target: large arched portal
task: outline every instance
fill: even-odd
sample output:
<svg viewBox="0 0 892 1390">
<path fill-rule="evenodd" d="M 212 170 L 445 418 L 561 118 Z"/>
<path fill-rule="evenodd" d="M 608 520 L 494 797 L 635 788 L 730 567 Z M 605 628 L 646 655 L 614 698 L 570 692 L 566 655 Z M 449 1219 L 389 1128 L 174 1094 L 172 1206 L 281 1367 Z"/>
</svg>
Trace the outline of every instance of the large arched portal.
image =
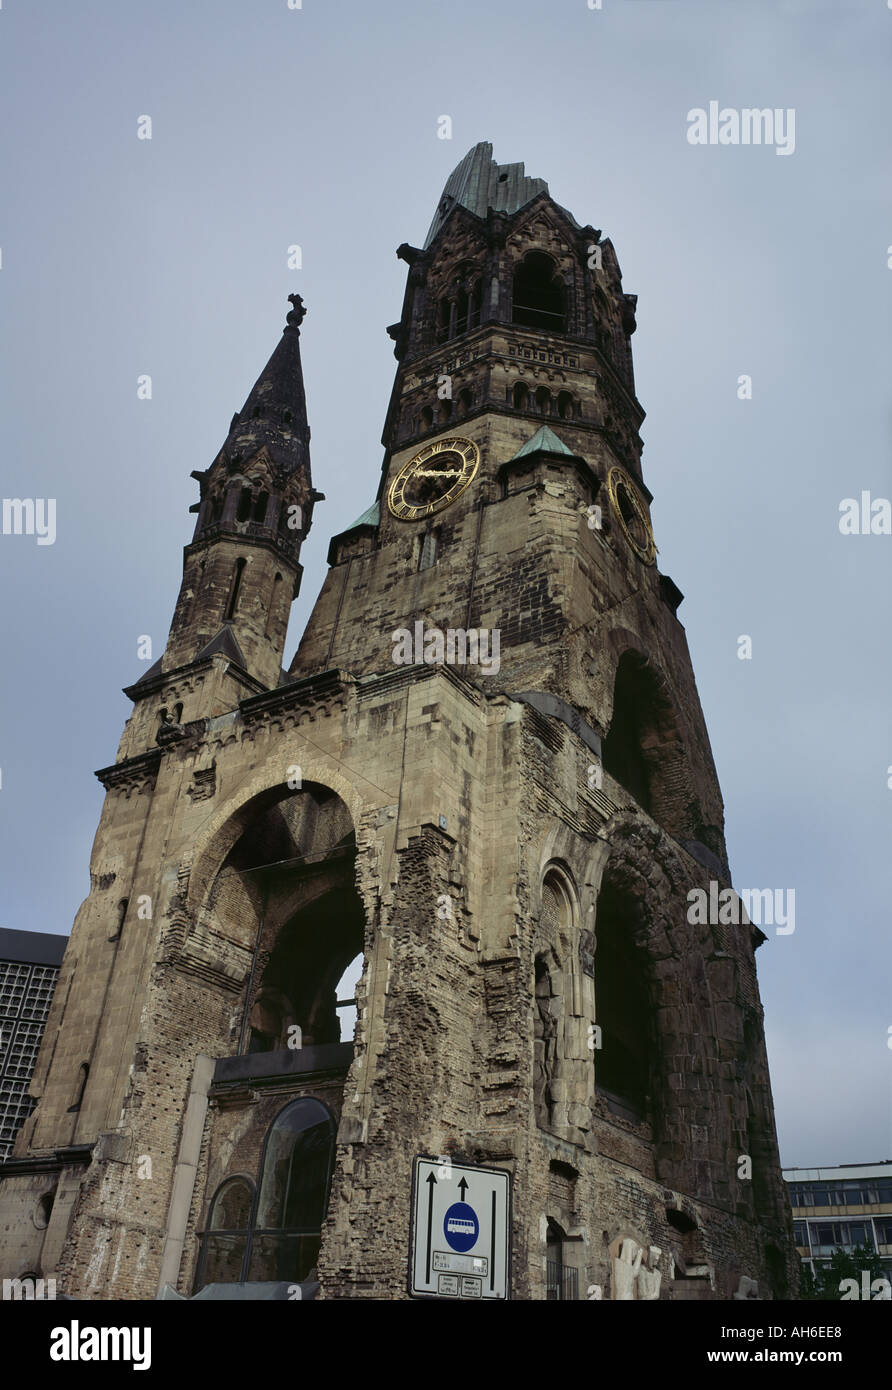
<svg viewBox="0 0 892 1390">
<path fill-rule="evenodd" d="M 233 1019 L 233 1052 L 217 1060 L 209 1095 L 216 1103 L 209 1113 L 208 1154 L 196 1289 L 215 1283 L 313 1282 L 335 1160 L 335 1138 L 343 1104 L 344 1082 L 353 1057 L 352 1041 L 357 992 L 365 960 L 365 912 L 355 884 L 356 845 L 353 820 L 345 802 L 326 786 L 307 782 L 296 791 L 282 787 L 253 799 L 223 830 L 229 846 L 204 904 L 203 925 L 231 941 L 239 940 L 251 963 Z"/>
<path fill-rule="evenodd" d="M 348 969 L 363 954 L 365 915 L 354 881 L 356 846 L 352 819 L 345 803 L 330 789 L 317 783 L 290 792 L 283 788 L 257 799 L 242 817 L 243 825 L 214 882 L 209 901 L 210 913 L 222 924 L 237 920 L 242 937 L 252 934 L 253 959 L 238 1047 L 239 1054 L 322 1045 L 349 1040 L 342 1037 L 341 1018 L 352 999 L 339 1001 L 338 986 L 343 977 L 355 984 L 358 968 Z"/>
</svg>

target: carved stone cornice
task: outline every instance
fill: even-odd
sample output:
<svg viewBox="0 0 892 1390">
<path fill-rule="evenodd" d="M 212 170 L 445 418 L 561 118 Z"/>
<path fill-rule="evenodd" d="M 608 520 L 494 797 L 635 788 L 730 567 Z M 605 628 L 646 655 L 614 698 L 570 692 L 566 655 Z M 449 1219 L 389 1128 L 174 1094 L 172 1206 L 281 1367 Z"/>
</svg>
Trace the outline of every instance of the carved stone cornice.
<svg viewBox="0 0 892 1390">
<path fill-rule="evenodd" d="M 154 788 L 163 754 L 161 748 L 156 748 L 96 771 L 95 775 L 107 791 L 112 790 L 123 790 L 128 797 L 133 791 L 150 790 Z"/>
</svg>

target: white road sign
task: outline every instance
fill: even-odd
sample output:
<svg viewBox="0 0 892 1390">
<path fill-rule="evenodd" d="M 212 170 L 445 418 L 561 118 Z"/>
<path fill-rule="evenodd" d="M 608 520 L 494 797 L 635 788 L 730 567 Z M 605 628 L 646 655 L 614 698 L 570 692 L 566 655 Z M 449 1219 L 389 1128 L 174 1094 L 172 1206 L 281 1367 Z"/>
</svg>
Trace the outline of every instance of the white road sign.
<svg viewBox="0 0 892 1390">
<path fill-rule="evenodd" d="M 502 1170 L 451 1163 L 448 1159 L 414 1158 L 412 1243 L 409 1292 L 414 1296 L 466 1299 L 507 1299 L 510 1231 L 510 1175 Z"/>
</svg>

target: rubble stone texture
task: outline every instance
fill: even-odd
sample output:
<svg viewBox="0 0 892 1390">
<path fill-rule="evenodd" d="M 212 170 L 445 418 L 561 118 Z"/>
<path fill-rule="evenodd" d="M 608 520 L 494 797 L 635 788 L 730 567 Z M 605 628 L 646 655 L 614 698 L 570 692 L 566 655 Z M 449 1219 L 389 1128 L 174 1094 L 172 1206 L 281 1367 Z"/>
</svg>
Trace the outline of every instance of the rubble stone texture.
<svg viewBox="0 0 892 1390">
<path fill-rule="evenodd" d="M 499 166 L 484 143 L 451 176 L 424 248 L 400 247 L 409 271 L 402 315 L 390 331 L 399 363 L 383 436 L 385 455 L 377 502 L 330 544 L 330 568 L 289 673 L 280 672 L 288 613 L 315 504 L 300 357 L 302 302 L 294 298 L 283 337 L 200 484 L 197 522 L 165 654 L 128 692 L 134 703 L 114 764 L 98 773 L 107 793 L 91 861 L 91 890 L 75 920 L 31 1089 L 38 1102 L 0 1176 L 0 1275 L 44 1274 L 74 1297 L 154 1299 L 165 1282 L 191 1296 L 215 1192 L 231 1177 L 231 1210 L 257 1190 L 269 1127 L 290 1100 L 315 1096 L 338 1127 L 319 1254 L 261 1277 L 319 1278 L 321 1298 L 406 1299 L 414 1155 L 506 1168 L 513 1180 L 512 1298 L 731 1299 L 745 1277 L 767 1298 L 793 1297 L 798 1266 L 777 1147 L 754 956 L 757 928 L 688 923 L 689 890 L 729 884 L 722 802 L 672 581 L 659 573 L 635 506 L 648 515 L 630 345 L 636 314 L 611 243 L 575 221 L 521 165 Z M 426 443 L 456 437 L 477 444 L 480 468 L 453 503 L 407 522 L 388 508 L 390 482 Z M 427 629 L 499 632 L 499 665 L 394 662 L 394 631 Z M 340 1041 L 335 987 L 355 956 L 363 959 L 355 1043 Z M 45 1230 L 31 1216 L 48 1193 L 55 1199 Z"/>
</svg>

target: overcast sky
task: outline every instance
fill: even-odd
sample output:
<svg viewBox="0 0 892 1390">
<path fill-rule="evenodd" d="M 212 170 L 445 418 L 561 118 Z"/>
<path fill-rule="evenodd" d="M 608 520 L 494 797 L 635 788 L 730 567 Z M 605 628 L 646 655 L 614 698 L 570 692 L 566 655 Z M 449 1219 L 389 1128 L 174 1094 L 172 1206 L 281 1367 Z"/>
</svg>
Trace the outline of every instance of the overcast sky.
<svg viewBox="0 0 892 1390">
<path fill-rule="evenodd" d="M 4 719 L 0 739 L 0 926 L 66 933 L 88 888 L 89 855 L 103 796 L 92 770 L 111 764 L 130 705 L 120 690 L 145 672 L 136 644 L 144 633 L 163 651 L 198 491 L 189 471 L 208 467 L 283 327 L 287 293 L 299 290 L 309 309 L 302 333 L 315 485 L 326 494 L 301 557 L 307 569 L 289 634 L 286 668 L 324 575 L 328 540 L 374 499 L 382 455 L 380 436 L 395 365 L 385 327 L 399 318 L 405 275 L 395 246 L 422 243 L 447 174 L 477 140 L 548 181 L 552 197 L 614 240 L 627 291 L 639 295 L 634 354 L 659 563 L 687 595 L 681 609 L 726 805 L 727 835 L 735 886 L 795 890 L 795 932 L 769 936 L 758 957 L 783 1164 L 807 1166 L 878 1160 L 892 1153 L 892 1077 L 889 914 L 892 644 L 888 595 L 892 536 L 839 534 L 840 501 L 891 496 L 889 387 L 892 222 L 888 100 L 892 11 L 880 0 L 608 0 L 596 11 L 580 0 L 308 0 L 196 0 L 125 6 L 117 0 L 7 2 L 0 11 L 2 412 L 2 496 L 57 499 L 56 543 L 0 534 Z M 795 148 L 690 144 L 688 111 L 718 106 L 794 110 Z M 137 400 L 137 376 L 152 375 L 152 401 Z M 287 269 L 289 245 L 302 246 L 302 270 Z M 737 659 L 739 636 L 752 637 L 752 659 Z M 437 138 L 440 116 L 452 117 L 452 140 Z M 740 376 L 752 376 L 752 400 L 738 399 Z M 152 140 L 136 138 L 142 115 L 152 118 Z"/>
</svg>

